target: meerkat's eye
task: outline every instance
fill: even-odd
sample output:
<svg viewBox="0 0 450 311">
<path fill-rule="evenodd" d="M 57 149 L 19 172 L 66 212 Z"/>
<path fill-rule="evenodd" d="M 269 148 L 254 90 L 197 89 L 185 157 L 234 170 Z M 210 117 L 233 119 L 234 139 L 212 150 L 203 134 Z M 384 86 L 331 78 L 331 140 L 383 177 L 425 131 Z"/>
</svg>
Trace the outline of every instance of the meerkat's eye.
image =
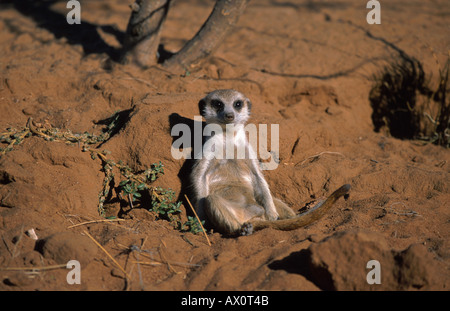
<svg viewBox="0 0 450 311">
<path fill-rule="evenodd" d="M 211 104 L 213 108 L 215 108 L 217 110 L 221 110 L 225 107 L 224 106 L 223 102 L 222 102 L 218 100 L 212 100 Z"/>
<path fill-rule="evenodd" d="M 234 102 L 234 107 L 238 109 L 242 108 L 243 104 L 244 103 L 240 100 L 236 100 L 238 101 Z"/>
</svg>

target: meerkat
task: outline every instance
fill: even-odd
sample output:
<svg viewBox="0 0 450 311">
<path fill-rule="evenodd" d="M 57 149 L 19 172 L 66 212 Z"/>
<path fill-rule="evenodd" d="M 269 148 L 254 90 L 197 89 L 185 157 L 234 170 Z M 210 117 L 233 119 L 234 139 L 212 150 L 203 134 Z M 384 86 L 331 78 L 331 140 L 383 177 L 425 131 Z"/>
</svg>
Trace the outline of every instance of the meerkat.
<svg viewBox="0 0 450 311">
<path fill-rule="evenodd" d="M 325 214 L 338 198 L 348 193 L 351 185 L 345 185 L 341 187 L 324 200 L 307 212 L 298 215 L 282 201 L 272 197 L 268 184 L 263 175 L 256 155 L 246 137 L 243 127 L 249 118 L 252 104 L 250 100 L 240 92 L 233 90 L 215 90 L 199 101 L 199 110 L 207 125 L 212 124 L 223 130 L 210 137 L 205 144 L 224 149 L 230 136 L 233 148 L 245 150 L 245 157 L 225 159 L 217 156 L 212 150 L 203 148 L 201 157 L 196 157 L 197 161 L 193 166 L 191 177 L 196 212 L 199 217 L 215 230 L 224 234 L 235 235 L 247 235 L 264 228 L 272 228 L 280 230 L 291 230 L 305 226 L 320 218 Z M 231 135 L 227 135 L 229 124 L 233 124 Z"/>
</svg>

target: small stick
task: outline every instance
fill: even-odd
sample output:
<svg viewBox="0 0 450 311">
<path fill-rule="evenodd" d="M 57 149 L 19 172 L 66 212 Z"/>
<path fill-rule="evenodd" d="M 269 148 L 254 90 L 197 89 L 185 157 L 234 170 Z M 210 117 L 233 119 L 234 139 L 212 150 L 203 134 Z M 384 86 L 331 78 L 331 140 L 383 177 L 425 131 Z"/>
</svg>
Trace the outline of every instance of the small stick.
<svg viewBox="0 0 450 311">
<path fill-rule="evenodd" d="M 121 221 L 125 221 L 125 219 L 120 219 L 121 218 L 117 219 L 106 219 L 96 220 L 88 221 L 72 225 L 66 228 L 72 228 L 83 225 L 94 223 L 106 222 Z"/>
<path fill-rule="evenodd" d="M 2 235 L 2 239 L 6 247 L 6 248 L 12 257 L 13 254 L 8 245 L 4 237 Z"/>
<path fill-rule="evenodd" d="M 163 265 L 163 263 L 156 261 L 132 261 L 132 263 L 139 264 L 148 265 L 152 265 L 156 266 Z M 185 267 L 198 267 L 201 265 L 195 264 L 186 263 L 176 262 L 165 262 L 172 265 L 175 265 Z"/>
<path fill-rule="evenodd" d="M 144 291 L 145 287 L 143 282 L 142 275 L 140 265 L 139 258 L 139 254 L 141 250 L 136 247 L 137 253 L 134 254 L 135 257 L 137 261 L 134 262 L 137 263 L 138 273 L 139 279 L 139 283 L 142 291 L 143 289 Z"/>
<path fill-rule="evenodd" d="M 68 266 L 65 264 L 61 264 L 59 265 L 55 265 L 39 267 L 12 267 L 0 268 L 0 270 L 7 271 L 29 271 L 27 270 L 36 271 L 40 271 L 56 269 L 62 268 L 66 268 Z"/>
<path fill-rule="evenodd" d="M 327 151 L 323 151 L 318 154 L 311 156 L 307 158 L 300 163 L 300 165 L 303 165 L 307 160 L 312 159 L 319 158 L 321 155 L 326 154 L 330 154 L 339 155 L 345 157 L 342 153 L 336 152 Z"/>
<path fill-rule="evenodd" d="M 135 80 L 153 88 L 156 89 L 156 87 L 152 84 L 146 80 L 141 79 L 133 77 L 119 77 L 116 79 L 131 80 Z"/>
<path fill-rule="evenodd" d="M 146 289 L 145 288 L 143 281 L 142 276 L 139 259 L 139 255 L 140 255 L 143 249 L 145 243 L 147 239 L 147 235 L 142 242 L 141 245 L 140 249 L 139 247 L 138 249 L 137 247 L 133 250 L 137 250 L 137 254 L 136 252 L 135 256 L 137 260 L 135 263 L 137 263 L 139 279 L 139 282 L 142 290 Z M 130 194 L 129 195 L 130 197 Z"/>
<path fill-rule="evenodd" d="M 209 245 L 210 247 L 211 245 L 210 241 L 202 224 L 197 214 L 192 206 L 192 205 L 186 194 L 185 195 L 185 199 L 186 197 L 187 201 L 195 216 L 200 225 L 205 236 Z"/>
<path fill-rule="evenodd" d="M 101 249 L 117 266 L 125 275 L 128 279 L 129 277 L 127 273 L 121 265 L 106 251 L 106 249 L 101 246 L 88 232 L 84 230 L 83 232 Z"/>
<path fill-rule="evenodd" d="M 143 250 L 144 244 L 146 243 L 148 236 L 145 236 L 145 237 L 142 242 L 141 245 L 140 249 Z"/>
<path fill-rule="evenodd" d="M 134 209 L 134 206 L 133 206 L 131 194 L 129 192 L 128 197 L 129 203 L 131 207 L 131 209 Z"/>
<path fill-rule="evenodd" d="M 167 265 L 168 269 L 176 274 L 180 274 L 181 272 L 176 271 L 167 260 L 164 255 L 162 251 L 161 245 L 159 248 L 159 254 L 162 261 Z M 167 248 L 163 241 L 161 239 L 161 241 L 165 248 Z"/>
<path fill-rule="evenodd" d="M 158 266 L 163 265 L 163 263 L 155 261 L 132 261 L 131 263 L 137 264 L 138 265 L 140 264 L 145 265 L 149 265 Z"/>
<path fill-rule="evenodd" d="M 37 130 L 33 123 L 33 118 L 31 117 L 29 117 L 28 121 L 26 126 L 32 133 L 42 137 L 45 139 L 50 139 L 51 137 Z"/>
</svg>

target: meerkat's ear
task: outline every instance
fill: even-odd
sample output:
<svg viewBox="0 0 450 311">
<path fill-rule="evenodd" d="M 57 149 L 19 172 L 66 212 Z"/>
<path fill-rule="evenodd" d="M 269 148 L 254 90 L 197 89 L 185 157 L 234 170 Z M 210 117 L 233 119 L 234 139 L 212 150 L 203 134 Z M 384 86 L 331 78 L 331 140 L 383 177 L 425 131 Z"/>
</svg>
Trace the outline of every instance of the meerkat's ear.
<svg viewBox="0 0 450 311">
<path fill-rule="evenodd" d="M 198 104 L 199 110 L 200 115 L 203 116 L 205 115 L 205 110 L 204 112 L 206 105 L 206 103 L 205 99 L 201 99 Z"/>
</svg>

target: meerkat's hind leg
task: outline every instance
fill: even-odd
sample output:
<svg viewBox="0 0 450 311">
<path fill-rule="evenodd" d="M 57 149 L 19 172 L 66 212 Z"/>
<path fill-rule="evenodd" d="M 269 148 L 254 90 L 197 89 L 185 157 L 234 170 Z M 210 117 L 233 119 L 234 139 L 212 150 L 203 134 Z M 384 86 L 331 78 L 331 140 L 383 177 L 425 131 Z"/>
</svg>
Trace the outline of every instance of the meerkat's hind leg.
<svg viewBox="0 0 450 311">
<path fill-rule="evenodd" d="M 241 202 L 232 201 L 225 198 L 219 194 L 215 193 L 208 196 L 205 200 L 205 212 L 209 221 L 217 231 L 227 234 L 234 234 L 239 232 L 243 224 L 251 220 L 264 220 L 264 209 L 260 206 L 251 202 L 243 205 Z"/>
<path fill-rule="evenodd" d="M 277 211 L 279 215 L 279 219 L 286 219 L 291 218 L 296 216 L 296 214 L 294 210 L 287 205 L 281 200 L 276 198 L 273 198 L 273 201 Z"/>
<path fill-rule="evenodd" d="M 205 198 L 204 203 L 204 210 L 208 220 L 217 231 L 225 233 L 229 233 L 237 230 L 240 226 L 239 222 L 235 218 L 233 214 L 226 206 L 226 201 L 220 195 L 212 194 Z"/>
</svg>

